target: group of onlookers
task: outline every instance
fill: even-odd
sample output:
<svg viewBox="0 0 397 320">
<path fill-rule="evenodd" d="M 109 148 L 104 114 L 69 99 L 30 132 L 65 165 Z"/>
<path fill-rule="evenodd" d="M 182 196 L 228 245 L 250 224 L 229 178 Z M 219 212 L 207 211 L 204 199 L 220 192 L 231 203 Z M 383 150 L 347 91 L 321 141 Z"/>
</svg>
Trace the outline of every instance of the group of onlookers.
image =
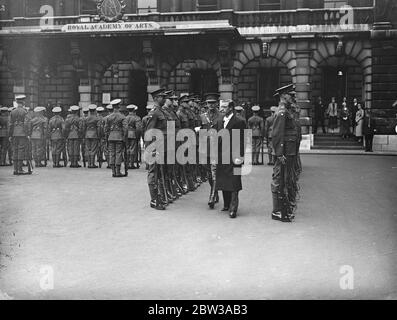
<svg viewBox="0 0 397 320">
<path fill-rule="evenodd" d="M 367 151 L 372 151 L 372 143 L 373 135 L 376 130 L 374 120 L 371 119 L 371 112 L 369 108 L 364 109 L 361 103 L 354 97 L 352 104 L 349 104 L 345 96 L 340 104 L 338 104 L 335 97 L 331 97 L 331 102 L 327 105 L 323 103 L 322 98 L 320 96 L 314 104 L 313 125 L 313 133 L 317 134 L 318 125 L 320 125 L 324 134 L 326 133 L 325 120 L 328 119 L 328 133 L 335 134 L 339 126 L 340 128 L 339 133 L 344 140 L 352 136 L 356 138 L 359 143 L 362 143 L 364 138 L 366 142 L 365 144 Z"/>
</svg>

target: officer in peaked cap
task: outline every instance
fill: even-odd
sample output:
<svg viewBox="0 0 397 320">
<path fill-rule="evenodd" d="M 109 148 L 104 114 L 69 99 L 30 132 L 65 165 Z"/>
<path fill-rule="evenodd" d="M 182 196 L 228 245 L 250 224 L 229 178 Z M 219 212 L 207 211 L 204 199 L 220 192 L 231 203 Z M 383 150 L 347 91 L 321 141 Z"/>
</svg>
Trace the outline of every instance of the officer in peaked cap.
<svg viewBox="0 0 397 320">
<path fill-rule="evenodd" d="M 275 164 L 276 158 L 274 152 L 272 140 L 273 123 L 275 118 L 275 115 L 278 109 L 275 105 L 270 108 L 271 114 L 270 116 L 266 118 L 265 122 L 264 133 L 264 137 L 266 140 L 268 152 L 268 155 L 269 161 L 267 165 L 271 166 Z"/>
<path fill-rule="evenodd" d="M 271 185 L 271 189 L 273 197 L 273 202 L 272 219 L 284 222 L 291 222 L 294 218 L 294 212 L 296 208 L 296 203 L 297 185 L 295 168 L 298 142 L 298 130 L 293 109 L 294 101 L 294 87 L 292 84 L 276 90 L 276 95 L 278 95 L 280 100 L 279 104 L 279 108 L 275 115 L 273 124 L 272 135 L 272 141 L 276 160 L 273 171 L 273 180 Z M 283 185 L 285 182 L 286 186 Z"/>
<path fill-rule="evenodd" d="M 126 160 L 123 155 L 125 148 L 127 136 L 127 123 L 126 118 L 120 111 L 120 107 L 121 99 L 116 99 L 109 103 L 113 106 L 114 110 L 113 114 L 110 114 L 107 118 L 105 126 L 105 134 L 107 138 L 109 151 L 109 163 L 112 170 L 112 177 L 117 178 L 127 176 L 128 166 L 126 168 L 124 176 L 121 172 L 121 165 L 124 159 L 124 165 L 126 165 Z"/>
<path fill-rule="evenodd" d="M 235 107 L 235 114 L 245 122 L 246 125 L 247 123 L 245 116 L 245 113 L 243 107 L 240 105 L 239 105 Z"/>
<path fill-rule="evenodd" d="M 33 158 L 35 162 L 36 167 L 45 167 L 46 159 L 46 145 L 48 129 L 48 119 L 44 115 L 44 111 L 46 111 L 46 107 L 37 106 L 39 107 L 34 108 L 35 115 L 29 123 L 29 130 L 31 138 Z M 43 165 L 43 161 L 45 162 Z"/>
<path fill-rule="evenodd" d="M 126 160 L 129 169 L 135 169 L 139 168 L 138 157 L 139 149 L 139 145 L 143 130 L 142 125 L 142 121 L 140 117 L 136 113 L 138 106 L 131 104 L 126 107 L 129 113 L 126 118 L 127 122 L 128 131 L 127 136 L 128 134 L 127 147 L 127 155 L 128 159 Z"/>
<path fill-rule="evenodd" d="M 82 109 L 83 115 L 85 118 L 88 117 L 89 107 L 90 106 L 84 106 Z"/>
<path fill-rule="evenodd" d="M 164 203 L 168 203 L 166 193 L 164 176 L 160 167 L 164 165 L 164 153 L 160 154 L 161 150 L 154 149 L 151 154 L 146 154 L 146 159 L 150 159 L 148 166 L 148 185 L 151 199 L 150 206 L 157 210 L 165 210 Z M 164 104 L 165 93 L 165 89 L 160 89 L 150 93 L 153 99 L 154 108 L 149 114 L 145 135 L 152 129 L 156 129 L 162 131 L 164 135 L 166 135 L 167 127 L 167 120 L 162 108 Z M 145 137 L 146 151 L 153 142 L 154 144 L 154 137 Z M 156 161 L 161 158 L 160 162 Z M 157 157 L 154 158 L 155 154 Z"/>
<path fill-rule="evenodd" d="M 263 149 L 262 147 L 263 143 L 264 122 L 263 118 L 259 116 L 260 107 L 256 105 L 251 108 L 253 112 L 253 116 L 251 116 L 248 120 L 248 128 L 252 130 L 252 164 L 254 165 L 258 165 L 259 163 L 259 155 L 262 153 Z M 263 153 L 262 155 L 262 161 L 263 159 Z"/>
<path fill-rule="evenodd" d="M 23 175 L 27 173 L 22 169 L 23 164 L 23 160 L 27 159 L 27 149 L 29 141 L 28 140 L 30 137 L 25 124 L 27 113 L 28 112 L 24 109 L 26 96 L 24 95 L 19 95 L 15 97 L 17 105 L 15 109 L 11 111 L 9 122 L 9 136 L 12 143 L 13 151 L 14 175 Z M 30 165 L 28 174 L 32 173 Z"/>
</svg>

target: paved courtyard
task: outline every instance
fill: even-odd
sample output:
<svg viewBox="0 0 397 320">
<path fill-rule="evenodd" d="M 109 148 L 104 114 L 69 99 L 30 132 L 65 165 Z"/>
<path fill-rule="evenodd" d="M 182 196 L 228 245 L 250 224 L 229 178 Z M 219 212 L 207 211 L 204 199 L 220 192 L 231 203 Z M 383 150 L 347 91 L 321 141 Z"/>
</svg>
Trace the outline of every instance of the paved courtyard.
<svg viewBox="0 0 397 320">
<path fill-rule="evenodd" d="M 359 299 L 364 298 L 397 299 L 397 156 L 302 155 L 304 170 L 301 180 L 301 196 L 296 221 L 290 225 L 270 220 L 271 203 L 270 184 L 272 168 L 264 166 L 254 167 L 253 173 L 243 179 L 243 189 L 238 219 L 233 220 L 220 211 L 221 204 L 213 211 L 206 205 L 209 188 L 207 184 L 168 207 L 165 213 L 148 209 L 149 197 L 144 170 L 131 171 L 127 179 L 112 179 L 109 170 L 37 168 L 32 176 L 13 176 L 11 167 L 0 167 L 0 298 L 55 299 L 261 299 Z M 45 286 L 45 278 L 51 276 L 53 270 L 53 286 Z M 341 278 L 347 277 L 352 290 L 341 285 Z"/>
</svg>

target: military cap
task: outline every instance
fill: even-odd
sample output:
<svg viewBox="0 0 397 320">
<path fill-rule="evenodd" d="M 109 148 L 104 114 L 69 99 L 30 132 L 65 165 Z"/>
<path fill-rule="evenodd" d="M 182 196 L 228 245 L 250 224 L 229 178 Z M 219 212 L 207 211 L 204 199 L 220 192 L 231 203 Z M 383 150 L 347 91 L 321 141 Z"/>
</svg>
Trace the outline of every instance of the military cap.
<svg viewBox="0 0 397 320">
<path fill-rule="evenodd" d="M 15 100 L 22 100 L 26 99 L 26 95 L 17 95 L 15 98 Z"/>
<path fill-rule="evenodd" d="M 106 109 L 109 110 L 113 110 L 113 106 L 110 104 L 106 106 Z"/>
<path fill-rule="evenodd" d="M 121 99 L 115 99 L 113 100 L 109 103 L 113 106 L 119 105 L 122 101 Z"/>
<path fill-rule="evenodd" d="M 95 110 L 97 110 L 97 112 L 103 112 L 105 109 L 103 107 L 99 107 Z"/>
<path fill-rule="evenodd" d="M 284 86 L 275 90 L 275 92 L 274 96 L 277 96 L 285 93 L 294 94 L 295 92 L 295 86 L 293 84 L 289 84 L 289 85 Z"/>
<path fill-rule="evenodd" d="M 89 107 L 88 106 L 84 106 L 82 109 L 83 112 L 86 113 L 89 111 Z"/>
<path fill-rule="evenodd" d="M 179 98 L 175 93 L 174 91 L 173 94 L 168 98 L 170 99 L 177 100 Z"/>
<path fill-rule="evenodd" d="M 179 102 L 186 102 L 190 101 L 189 98 L 189 96 L 187 95 L 183 95 L 179 98 Z"/>
<path fill-rule="evenodd" d="M 169 91 L 165 91 L 164 93 L 167 98 L 171 98 L 170 97 L 173 92 L 172 90 L 167 90 Z"/>
<path fill-rule="evenodd" d="M 167 96 L 166 92 L 165 94 L 165 89 L 160 89 L 156 90 L 150 93 L 152 96 L 154 98 L 158 96 Z"/>
<path fill-rule="evenodd" d="M 276 112 L 277 111 L 277 107 L 276 106 L 272 106 L 270 109 L 271 112 Z"/>
<path fill-rule="evenodd" d="M 89 110 L 94 111 L 92 110 L 97 110 L 97 106 L 94 104 L 90 104 L 88 107 Z"/>
<path fill-rule="evenodd" d="M 242 111 L 243 109 L 243 107 L 241 106 L 236 106 L 235 109 L 237 111 Z"/>
<path fill-rule="evenodd" d="M 205 101 L 208 102 L 217 102 L 219 99 L 220 95 L 217 93 L 207 93 L 205 96 Z"/>
<path fill-rule="evenodd" d="M 10 112 L 16 108 L 15 106 L 8 108 L 9 113 Z"/>
<path fill-rule="evenodd" d="M 194 101 L 195 100 L 197 96 L 193 94 L 192 94 L 188 96 L 188 101 L 191 102 L 189 101 Z"/>
<path fill-rule="evenodd" d="M 146 108 L 148 110 L 152 110 L 153 109 L 153 105 L 147 105 Z"/>
<path fill-rule="evenodd" d="M 58 113 L 62 112 L 62 111 L 61 107 L 54 107 L 52 110 L 53 113 Z"/>
<path fill-rule="evenodd" d="M 137 110 L 138 108 L 138 106 L 131 104 L 127 106 L 126 109 L 129 110 Z"/>
<path fill-rule="evenodd" d="M 70 107 L 70 111 L 77 111 L 81 108 L 78 106 L 74 105 Z"/>
<path fill-rule="evenodd" d="M 260 111 L 260 106 L 256 105 L 251 108 L 253 112 L 257 112 Z"/>
<path fill-rule="evenodd" d="M 38 107 L 34 108 L 34 112 L 38 113 L 39 112 L 45 111 L 46 109 L 47 108 L 40 106 L 36 106 Z"/>
<path fill-rule="evenodd" d="M 0 111 L 7 111 L 10 110 L 6 107 L 2 107 L 1 106 Z"/>
</svg>

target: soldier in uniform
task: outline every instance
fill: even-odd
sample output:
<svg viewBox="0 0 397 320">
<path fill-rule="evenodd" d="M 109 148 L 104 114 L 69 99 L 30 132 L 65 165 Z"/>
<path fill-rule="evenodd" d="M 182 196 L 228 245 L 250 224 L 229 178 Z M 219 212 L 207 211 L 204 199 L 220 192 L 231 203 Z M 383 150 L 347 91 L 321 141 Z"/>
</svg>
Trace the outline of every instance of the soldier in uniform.
<svg viewBox="0 0 397 320">
<path fill-rule="evenodd" d="M 66 118 L 65 125 L 65 135 L 67 140 L 67 144 L 68 154 L 70 161 L 70 168 L 79 168 L 82 166 L 78 163 L 80 159 L 80 147 L 82 135 L 83 128 L 83 124 L 82 119 L 79 118 L 78 113 L 80 109 L 79 106 L 70 106 L 71 114 Z"/>
<path fill-rule="evenodd" d="M 142 132 L 142 121 L 140 117 L 135 114 L 138 109 L 137 105 L 129 105 L 125 108 L 129 111 L 129 115 L 125 118 L 127 119 L 128 133 L 127 153 L 128 157 L 126 161 L 129 169 L 136 169 L 139 167 L 138 160 L 138 153 L 140 140 Z"/>
<path fill-rule="evenodd" d="M 259 155 L 262 151 L 263 137 L 264 127 L 264 123 L 263 118 L 258 115 L 260 108 L 259 106 L 252 106 L 253 116 L 249 118 L 248 123 L 248 128 L 252 130 L 252 164 L 254 165 L 258 165 L 259 163 Z"/>
<path fill-rule="evenodd" d="M 6 160 L 7 152 L 9 147 L 8 130 L 8 123 L 9 119 L 8 112 L 8 108 L 6 107 L 0 107 L 0 166 L 6 166 Z"/>
<path fill-rule="evenodd" d="M 239 117 L 242 121 L 243 120 L 246 125 L 247 125 L 247 122 L 245 117 L 245 113 L 243 107 L 238 105 L 238 106 L 235 107 L 235 115 Z"/>
<path fill-rule="evenodd" d="M 85 156 L 88 161 L 88 168 L 99 168 L 95 163 L 95 158 L 98 153 L 99 146 L 100 140 L 99 142 L 100 136 L 100 119 L 96 113 L 97 106 L 94 103 L 88 106 L 89 111 L 89 115 L 87 117 L 84 122 L 83 133 L 85 149 Z"/>
<path fill-rule="evenodd" d="M 88 117 L 89 113 L 89 106 L 84 106 L 82 109 L 83 115 L 83 119 L 86 119 Z"/>
<path fill-rule="evenodd" d="M 148 168 L 148 183 L 151 200 L 150 204 L 151 208 L 158 210 L 164 210 L 164 199 L 162 200 L 160 195 L 161 189 L 164 194 L 166 192 L 163 184 L 163 187 L 160 185 L 164 183 L 164 179 L 159 185 L 159 178 L 161 174 L 161 170 L 160 166 L 164 163 L 157 163 L 157 161 L 153 163 L 149 163 Z M 151 93 L 154 103 L 153 110 L 149 114 L 149 116 L 146 128 L 146 133 L 150 130 L 154 129 L 161 130 L 165 135 L 167 130 L 167 122 L 165 114 L 162 110 L 162 106 L 164 105 L 164 97 L 167 95 L 164 93 L 165 89 L 160 89 Z M 147 140 L 145 138 L 146 150 L 154 141 L 153 139 Z M 158 152 L 156 149 L 152 152 Z M 159 154 L 160 158 L 165 155 L 160 155 Z"/>
<path fill-rule="evenodd" d="M 219 94 L 215 93 L 209 93 L 205 95 L 206 101 L 208 107 L 207 112 L 201 115 L 201 128 L 205 130 L 216 130 L 217 121 L 220 116 L 219 112 L 218 107 Z M 207 157 L 206 168 L 208 177 L 208 181 L 210 185 L 210 193 L 208 203 L 210 209 L 214 209 L 215 203 L 219 203 L 219 196 L 216 190 L 216 169 L 217 167 L 215 162 L 211 163 L 211 139 L 210 136 L 207 140 L 207 145 L 206 149 L 199 152 L 205 152 Z"/>
<path fill-rule="evenodd" d="M 65 146 L 65 142 L 63 133 L 65 128 L 65 123 L 64 119 L 60 115 L 62 111 L 61 107 L 56 107 L 51 110 L 54 115 L 50 120 L 48 127 L 48 135 L 51 141 L 51 149 L 53 164 L 53 168 L 60 168 L 61 166 L 60 164 L 61 154 L 64 150 Z"/>
<path fill-rule="evenodd" d="M 123 155 L 124 148 L 126 147 L 127 133 L 128 130 L 126 117 L 120 112 L 120 107 L 121 99 L 116 99 L 111 102 L 112 107 L 113 105 L 114 112 L 108 116 L 106 121 L 105 128 L 105 134 L 107 138 L 109 151 L 109 163 L 112 170 L 112 176 L 116 178 L 123 177 L 126 175 L 121 174 L 121 164 L 123 161 L 124 156 Z M 126 159 L 124 159 L 124 165 L 127 166 Z"/>
<path fill-rule="evenodd" d="M 102 163 L 106 161 L 106 157 L 104 160 L 104 152 L 107 144 L 104 133 L 104 126 L 105 120 L 104 113 L 105 109 L 102 107 L 98 107 L 97 110 L 97 115 L 99 119 L 99 124 L 98 122 L 99 130 L 98 129 L 99 137 L 99 141 L 97 157 L 100 167 L 102 166 Z"/>
<path fill-rule="evenodd" d="M 48 119 L 44 115 L 45 107 L 38 106 L 34 109 L 35 115 L 33 119 L 31 119 L 28 131 L 31 137 L 33 157 L 36 167 L 46 167 L 46 147 L 48 124 Z"/>
<path fill-rule="evenodd" d="M 276 93 L 280 98 L 279 108 L 275 115 L 273 124 L 272 139 L 273 146 L 276 157 L 276 162 L 273 171 L 273 178 L 271 188 L 273 199 L 272 219 L 284 222 L 291 222 L 294 218 L 294 211 L 296 208 L 296 177 L 294 169 L 297 153 L 297 144 L 298 130 L 292 109 L 293 105 L 294 86 L 292 84 L 276 90 Z"/>
<path fill-rule="evenodd" d="M 264 138 L 265 136 L 268 152 L 269 161 L 267 165 L 274 165 L 275 163 L 275 156 L 273 148 L 272 139 L 272 134 L 273 124 L 276 112 L 278 107 L 272 106 L 270 110 L 271 110 L 271 115 L 265 119 Z"/>
<path fill-rule="evenodd" d="M 27 148 L 30 137 L 28 134 L 26 125 L 27 123 L 27 110 L 24 108 L 26 96 L 24 95 L 20 95 L 16 97 L 17 107 L 11 112 L 8 126 L 9 130 L 9 139 L 13 146 L 13 153 L 14 175 L 22 175 L 27 174 L 22 168 L 23 164 L 23 160 L 28 160 L 28 174 L 31 174 L 32 172 L 27 156 L 26 148 Z"/>
</svg>

